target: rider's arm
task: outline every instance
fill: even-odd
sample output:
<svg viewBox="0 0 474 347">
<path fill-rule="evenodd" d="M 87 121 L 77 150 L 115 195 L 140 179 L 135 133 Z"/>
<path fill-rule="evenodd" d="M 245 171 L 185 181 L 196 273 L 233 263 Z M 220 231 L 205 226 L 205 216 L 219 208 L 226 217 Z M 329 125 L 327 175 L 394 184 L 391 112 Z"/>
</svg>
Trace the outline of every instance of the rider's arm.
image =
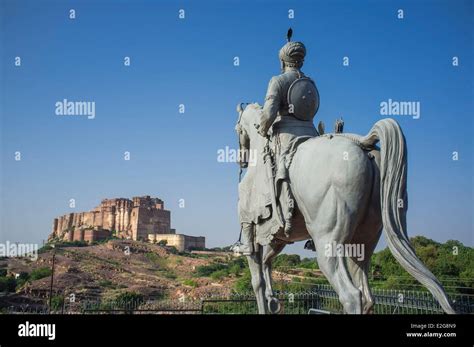
<svg viewBox="0 0 474 347">
<path fill-rule="evenodd" d="M 263 136 L 265 136 L 275 120 L 280 107 L 280 102 L 279 91 L 280 87 L 277 79 L 278 78 L 274 77 L 270 80 L 263 108 L 263 112 L 261 113 L 261 117 L 258 132 Z"/>
</svg>

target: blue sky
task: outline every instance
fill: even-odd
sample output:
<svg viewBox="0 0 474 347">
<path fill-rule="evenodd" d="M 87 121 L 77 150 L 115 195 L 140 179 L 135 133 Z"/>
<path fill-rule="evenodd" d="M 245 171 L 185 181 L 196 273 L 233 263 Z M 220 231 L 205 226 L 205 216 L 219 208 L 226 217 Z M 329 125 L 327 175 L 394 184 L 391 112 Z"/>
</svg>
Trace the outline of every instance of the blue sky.
<svg viewBox="0 0 474 347">
<path fill-rule="evenodd" d="M 308 51 L 303 71 L 315 79 L 322 102 L 315 121 L 323 120 L 329 129 L 337 117 L 345 118 L 345 131 L 365 134 L 380 117 L 380 102 L 388 100 L 420 101 L 422 118 L 415 120 L 408 116 L 394 116 L 405 132 L 409 153 L 409 198 L 408 235 L 424 235 L 439 241 L 457 239 L 472 246 L 473 216 L 473 6 L 471 1 L 183 1 L 1 1 L 0 13 L 1 29 L 1 208 L 0 241 L 41 242 L 50 233 L 53 217 L 70 212 L 91 210 L 105 197 L 159 196 L 172 212 L 172 225 L 181 233 L 206 236 L 208 246 L 223 246 L 234 242 L 238 236 L 237 201 L 237 164 L 217 162 L 217 150 L 237 146 L 234 128 L 236 117 L 235 107 L 238 102 L 263 101 L 269 78 L 279 72 L 278 50 L 284 44 L 287 27 L 293 27 L 295 40 L 304 41 Z M 56 116 L 54 104 L 63 99 L 96 101 L 96 118 Z M 303 243 L 288 249 L 302 254 Z M 76 9 L 76 20 L 68 19 L 70 8 Z M 351 59 L 348 68 L 341 65 L 344 55 Z M 131 67 L 123 66 L 124 56 L 131 57 Z M 452 56 L 459 56 L 459 66 L 452 67 Z M 123 161 L 124 151 L 131 152 L 131 161 Z M 185 9 L 185 20 L 178 18 L 178 9 Z M 22 161 L 14 161 L 15 151 L 21 151 Z M 459 151 L 459 161 L 452 161 L 452 151 Z M 21 68 L 14 65 L 16 55 L 22 58 Z M 76 199 L 76 209 L 69 209 L 70 198 Z M 404 20 L 397 19 L 397 11 L 404 9 Z M 288 19 L 288 9 L 295 10 L 295 19 Z M 186 106 L 184 115 L 177 112 L 180 103 Z M 178 208 L 179 199 L 185 199 L 185 208 Z M 235 55 L 240 58 L 240 66 L 233 65 Z"/>
</svg>

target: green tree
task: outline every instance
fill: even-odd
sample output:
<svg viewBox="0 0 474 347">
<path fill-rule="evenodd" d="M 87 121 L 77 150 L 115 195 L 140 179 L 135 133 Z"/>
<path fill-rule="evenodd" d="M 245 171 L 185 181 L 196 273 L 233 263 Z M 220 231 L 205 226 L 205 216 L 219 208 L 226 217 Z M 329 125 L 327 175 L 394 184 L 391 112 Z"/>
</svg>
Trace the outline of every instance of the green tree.
<svg viewBox="0 0 474 347">
<path fill-rule="evenodd" d="M 277 256 L 273 262 L 273 267 L 276 268 L 283 268 L 287 267 L 291 268 L 299 266 L 301 262 L 301 259 L 299 255 L 291 254 L 292 255 L 286 254 L 281 254 Z"/>
<path fill-rule="evenodd" d="M 460 241 L 450 240 L 445 243 L 439 243 L 422 236 L 416 236 L 410 240 L 414 248 L 417 255 L 428 268 L 431 271 L 440 279 L 448 291 L 474 294 L 474 274 L 472 269 L 474 269 L 474 248 L 464 246 Z M 392 255 L 389 249 L 386 248 L 372 255 L 371 272 L 375 281 L 375 286 L 384 288 L 395 289 L 410 289 L 425 290 L 422 286 L 398 264 Z"/>
</svg>

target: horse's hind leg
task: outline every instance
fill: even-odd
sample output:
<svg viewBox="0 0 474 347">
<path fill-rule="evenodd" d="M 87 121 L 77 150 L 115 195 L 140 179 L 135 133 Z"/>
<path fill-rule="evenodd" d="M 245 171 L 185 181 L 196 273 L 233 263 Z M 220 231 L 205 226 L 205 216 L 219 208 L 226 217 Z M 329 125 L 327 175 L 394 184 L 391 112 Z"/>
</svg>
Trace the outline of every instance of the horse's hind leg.
<svg viewBox="0 0 474 347">
<path fill-rule="evenodd" d="M 348 258 L 348 269 L 350 273 L 353 282 L 356 287 L 361 291 L 362 295 L 362 313 L 365 314 L 372 313 L 372 309 L 375 303 L 369 285 L 368 280 L 367 269 L 364 264 L 357 261 L 351 258 Z"/>
<path fill-rule="evenodd" d="M 354 284 L 362 293 L 362 305 L 364 314 L 372 313 L 372 310 L 375 303 L 369 286 L 368 277 L 368 273 L 369 271 L 371 258 L 381 233 L 380 227 L 371 226 L 367 223 L 357 228 L 351 243 L 356 246 L 359 245 L 364 245 L 362 256 L 355 256 L 347 258 L 348 269 Z"/>
<path fill-rule="evenodd" d="M 354 285 L 348 272 L 344 255 L 338 255 L 334 247 L 343 247 L 352 237 L 352 231 L 353 227 L 351 222 L 354 218 L 353 214 L 349 212 L 344 202 L 337 204 L 335 199 L 322 205 L 319 210 L 326 212 L 318 215 L 308 227 L 310 233 L 315 244 L 318 263 L 321 270 L 337 293 L 346 313 L 353 314 L 362 314 L 362 305 L 361 292 Z"/>
<path fill-rule="evenodd" d="M 380 198 L 379 178 L 376 176 L 373 189 L 371 202 L 366 214 L 362 222 L 356 229 L 350 243 L 356 246 L 363 246 L 363 252 L 362 256 L 355 256 L 348 258 L 347 264 L 350 275 L 355 286 L 361 290 L 362 294 L 362 305 L 364 314 L 372 313 L 375 302 L 369 286 L 368 278 L 368 274 L 370 267 L 371 258 L 380 237 L 382 229 L 382 221 L 380 207 Z"/>
<path fill-rule="evenodd" d="M 329 244 L 335 240 L 326 237 L 327 242 L 319 242 L 319 245 L 316 247 L 318 264 L 321 270 L 335 290 L 339 296 L 339 300 L 343 306 L 346 313 L 353 314 L 362 314 L 362 305 L 361 292 L 353 284 L 347 270 L 344 257 L 340 256 L 327 256 L 324 254 L 325 250 L 325 243 Z"/>
</svg>

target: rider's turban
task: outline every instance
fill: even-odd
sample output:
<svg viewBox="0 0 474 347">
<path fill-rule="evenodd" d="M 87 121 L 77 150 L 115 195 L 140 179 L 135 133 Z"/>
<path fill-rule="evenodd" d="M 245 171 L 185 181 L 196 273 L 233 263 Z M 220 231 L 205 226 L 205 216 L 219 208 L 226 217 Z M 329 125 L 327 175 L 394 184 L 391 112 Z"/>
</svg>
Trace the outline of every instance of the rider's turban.
<svg viewBox="0 0 474 347">
<path fill-rule="evenodd" d="M 280 60 L 282 60 L 286 65 L 290 67 L 294 67 L 302 64 L 304 60 L 306 53 L 306 49 L 303 43 L 299 42 L 290 41 L 285 44 L 280 50 L 279 55 Z"/>
</svg>

